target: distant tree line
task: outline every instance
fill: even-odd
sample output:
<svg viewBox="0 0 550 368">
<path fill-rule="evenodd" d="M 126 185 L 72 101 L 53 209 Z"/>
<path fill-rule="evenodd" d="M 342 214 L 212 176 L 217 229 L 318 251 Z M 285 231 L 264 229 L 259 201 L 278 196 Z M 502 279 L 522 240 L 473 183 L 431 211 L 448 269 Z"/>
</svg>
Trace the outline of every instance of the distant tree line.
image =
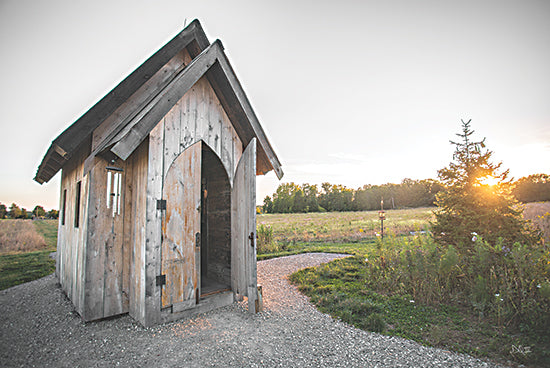
<svg viewBox="0 0 550 368">
<path fill-rule="evenodd" d="M 380 209 L 381 199 L 384 199 L 384 209 L 426 207 L 435 205 L 435 197 L 438 192 L 445 190 L 445 186 L 440 182 L 432 179 L 417 180 L 405 179 L 399 184 L 366 185 L 355 190 L 344 186 L 325 183 L 319 185 L 287 183 L 280 184 L 272 196 L 266 196 L 260 210 L 264 213 L 297 213 L 333 211 L 364 211 Z M 521 178 L 513 183 L 513 195 L 521 202 L 525 203 L 529 202 L 550 201 L 550 175 L 544 174 L 536 174 Z"/>
<path fill-rule="evenodd" d="M 366 185 L 356 190 L 340 185 L 324 183 L 320 186 L 308 184 L 298 185 L 294 183 L 284 183 L 279 186 L 274 194 L 265 198 L 262 209 L 264 213 L 296 213 L 334 211 L 363 211 L 380 209 L 381 199 L 385 200 L 385 208 L 421 207 L 434 205 L 435 194 L 444 188 L 439 182 L 430 179 L 420 180 L 404 179 L 401 184 Z"/>
<path fill-rule="evenodd" d="M 525 203 L 532 202 L 550 201 L 550 175 L 544 174 L 536 174 L 521 178 L 514 183 L 514 189 L 511 191 L 518 201 Z"/>
<path fill-rule="evenodd" d="M 8 209 L 4 204 L 0 203 L 0 219 L 4 219 L 8 218 L 13 219 L 21 219 L 42 218 L 57 219 L 59 215 L 58 211 L 54 209 L 46 212 L 44 208 L 39 205 L 35 206 L 32 211 L 28 211 L 24 208 L 20 208 L 17 204 L 13 203 Z"/>
</svg>

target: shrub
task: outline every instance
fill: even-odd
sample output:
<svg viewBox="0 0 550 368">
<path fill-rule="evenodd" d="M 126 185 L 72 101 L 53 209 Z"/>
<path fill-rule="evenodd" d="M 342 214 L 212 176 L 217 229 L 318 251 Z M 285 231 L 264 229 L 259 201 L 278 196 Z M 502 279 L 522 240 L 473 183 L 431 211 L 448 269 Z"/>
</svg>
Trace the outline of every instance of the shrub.
<svg viewBox="0 0 550 368">
<path fill-rule="evenodd" d="M 364 323 L 364 328 L 369 331 L 374 332 L 380 333 L 384 331 L 386 329 L 386 325 L 382 317 L 379 313 L 371 313 L 366 319 Z"/>
<path fill-rule="evenodd" d="M 277 252 L 281 250 L 279 246 L 275 242 L 273 236 L 273 230 L 271 226 L 260 223 L 257 227 L 257 232 L 258 236 L 257 243 L 257 254 L 273 253 Z"/>
<path fill-rule="evenodd" d="M 452 246 L 442 246 L 435 244 L 430 235 L 419 237 L 389 237 L 378 247 L 374 247 L 366 263 L 367 273 L 365 277 L 368 288 L 382 292 L 405 295 L 409 294 L 415 300 L 421 303 L 431 305 L 456 301 L 471 308 L 482 317 L 490 317 L 498 320 L 500 325 L 528 328 L 534 331 L 545 331 L 550 324 L 550 253 L 547 246 L 534 247 L 516 243 L 512 244 L 501 242 L 494 246 L 480 238 L 477 239 L 473 255 L 459 255 Z"/>
<path fill-rule="evenodd" d="M 471 136 L 474 132 L 470 127 L 470 121 L 466 122 L 462 121 L 462 134 L 456 134 L 461 138 L 461 142 L 456 143 L 451 141 L 456 147 L 452 162 L 446 167 L 438 171 L 439 178 L 447 189 L 440 192 L 436 195 L 438 208 L 435 213 L 436 219 L 432 228 L 435 237 L 442 244 L 452 244 L 461 253 L 473 252 L 475 247 L 474 240 L 479 234 L 487 241 L 494 246 L 500 237 L 507 243 L 520 242 L 524 244 L 535 244 L 540 242 L 541 236 L 540 232 L 533 230 L 522 217 L 523 209 L 511 193 L 511 183 L 507 179 L 509 171 L 500 172 L 501 163 L 497 164 L 491 163 L 492 152 L 485 148 L 485 139 L 477 142 L 471 140 Z"/>
</svg>

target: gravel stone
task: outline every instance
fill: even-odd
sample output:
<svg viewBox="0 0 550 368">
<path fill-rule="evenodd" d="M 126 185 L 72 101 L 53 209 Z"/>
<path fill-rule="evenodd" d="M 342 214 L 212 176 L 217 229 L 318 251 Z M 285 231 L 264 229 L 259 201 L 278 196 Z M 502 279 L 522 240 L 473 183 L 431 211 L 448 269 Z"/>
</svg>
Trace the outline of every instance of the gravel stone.
<svg viewBox="0 0 550 368">
<path fill-rule="evenodd" d="M 263 287 L 264 311 L 255 315 L 247 313 L 245 301 L 190 318 L 151 328 L 144 328 L 127 315 L 91 323 L 83 323 L 53 275 L 5 290 L 0 292 L 0 362 L 3 367 L 450 367 L 498 367 L 495 363 L 483 361 L 466 355 L 423 346 L 413 341 L 362 331 L 320 312 L 287 281 L 287 275 L 300 269 L 325 263 L 345 255 L 314 253 L 277 258 L 258 262 L 258 281 Z"/>
</svg>

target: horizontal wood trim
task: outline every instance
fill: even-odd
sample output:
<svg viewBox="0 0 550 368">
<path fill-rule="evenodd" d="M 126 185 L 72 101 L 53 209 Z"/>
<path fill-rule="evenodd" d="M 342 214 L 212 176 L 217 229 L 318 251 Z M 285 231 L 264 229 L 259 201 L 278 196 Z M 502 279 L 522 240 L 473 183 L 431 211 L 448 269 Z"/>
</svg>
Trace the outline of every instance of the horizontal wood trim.
<svg viewBox="0 0 550 368">
<path fill-rule="evenodd" d="M 134 117 L 130 123 L 133 128 L 127 131 L 125 136 L 119 139 L 110 150 L 124 161 L 146 137 L 153 128 L 162 118 L 177 102 L 205 73 L 214 62 L 217 56 L 216 49 L 212 45 L 197 57 L 185 68 L 159 93 L 153 98 L 149 104 L 145 107 Z"/>
<path fill-rule="evenodd" d="M 208 47 L 209 42 L 199 21 L 195 20 L 158 51 L 150 57 L 146 61 L 119 84 L 55 139 L 52 143 L 38 168 L 35 180 L 41 184 L 50 180 L 53 175 L 48 175 L 42 172 L 43 164 L 52 158 L 48 155 L 54 150 L 62 157 L 68 160 L 75 151 L 91 136 L 93 132 L 105 119 L 111 115 L 134 93 L 145 83 L 173 57 L 180 51 L 187 48 L 192 58 Z M 62 164 L 57 170 L 61 170 Z"/>
<path fill-rule="evenodd" d="M 257 138 L 278 178 L 281 179 L 283 175 L 280 162 L 275 154 L 273 149 L 266 137 L 265 133 L 258 120 L 246 95 L 241 85 L 224 52 L 221 49 L 218 55 L 218 61 L 225 75 L 231 86 L 231 88 L 236 96 L 254 132 L 254 134 Z"/>
</svg>

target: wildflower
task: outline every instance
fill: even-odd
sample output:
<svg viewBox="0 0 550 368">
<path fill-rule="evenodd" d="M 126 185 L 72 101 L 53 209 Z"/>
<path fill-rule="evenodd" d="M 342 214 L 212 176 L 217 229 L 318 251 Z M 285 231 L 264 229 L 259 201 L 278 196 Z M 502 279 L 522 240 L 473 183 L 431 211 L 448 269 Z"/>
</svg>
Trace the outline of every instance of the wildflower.
<svg viewBox="0 0 550 368">
<path fill-rule="evenodd" d="M 409 300 L 410 303 L 415 303 L 415 301 L 413 300 Z"/>
<path fill-rule="evenodd" d="M 378 233 L 375 234 L 377 235 L 375 236 L 380 237 L 380 234 Z"/>
<path fill-rule="evenodd" d="M 364 230 L 360 228 L 359 231 L 360 232 L 364 232 Z"/>
<path fill-rule="evenodd" d="M 477 236 L 473 236 L 472 238 L 472 242 L 476 242 L 477 240 Z"/>
<path fill-rule="evenodd" d="M 368 258 L 365 258 L 365 263 L 368 263 Z"/>
<path fill-rule="evenodd" d="M 541 288 L 541 284 L 538 284 L 537 287 L 538 288 L 540 289 Z"/>
<path fill-rule="evenodd" d="M 501 295 L 498 293 L 494 295 L 496 296 L 494 297 L 499 297 Z"/>
</svg>

